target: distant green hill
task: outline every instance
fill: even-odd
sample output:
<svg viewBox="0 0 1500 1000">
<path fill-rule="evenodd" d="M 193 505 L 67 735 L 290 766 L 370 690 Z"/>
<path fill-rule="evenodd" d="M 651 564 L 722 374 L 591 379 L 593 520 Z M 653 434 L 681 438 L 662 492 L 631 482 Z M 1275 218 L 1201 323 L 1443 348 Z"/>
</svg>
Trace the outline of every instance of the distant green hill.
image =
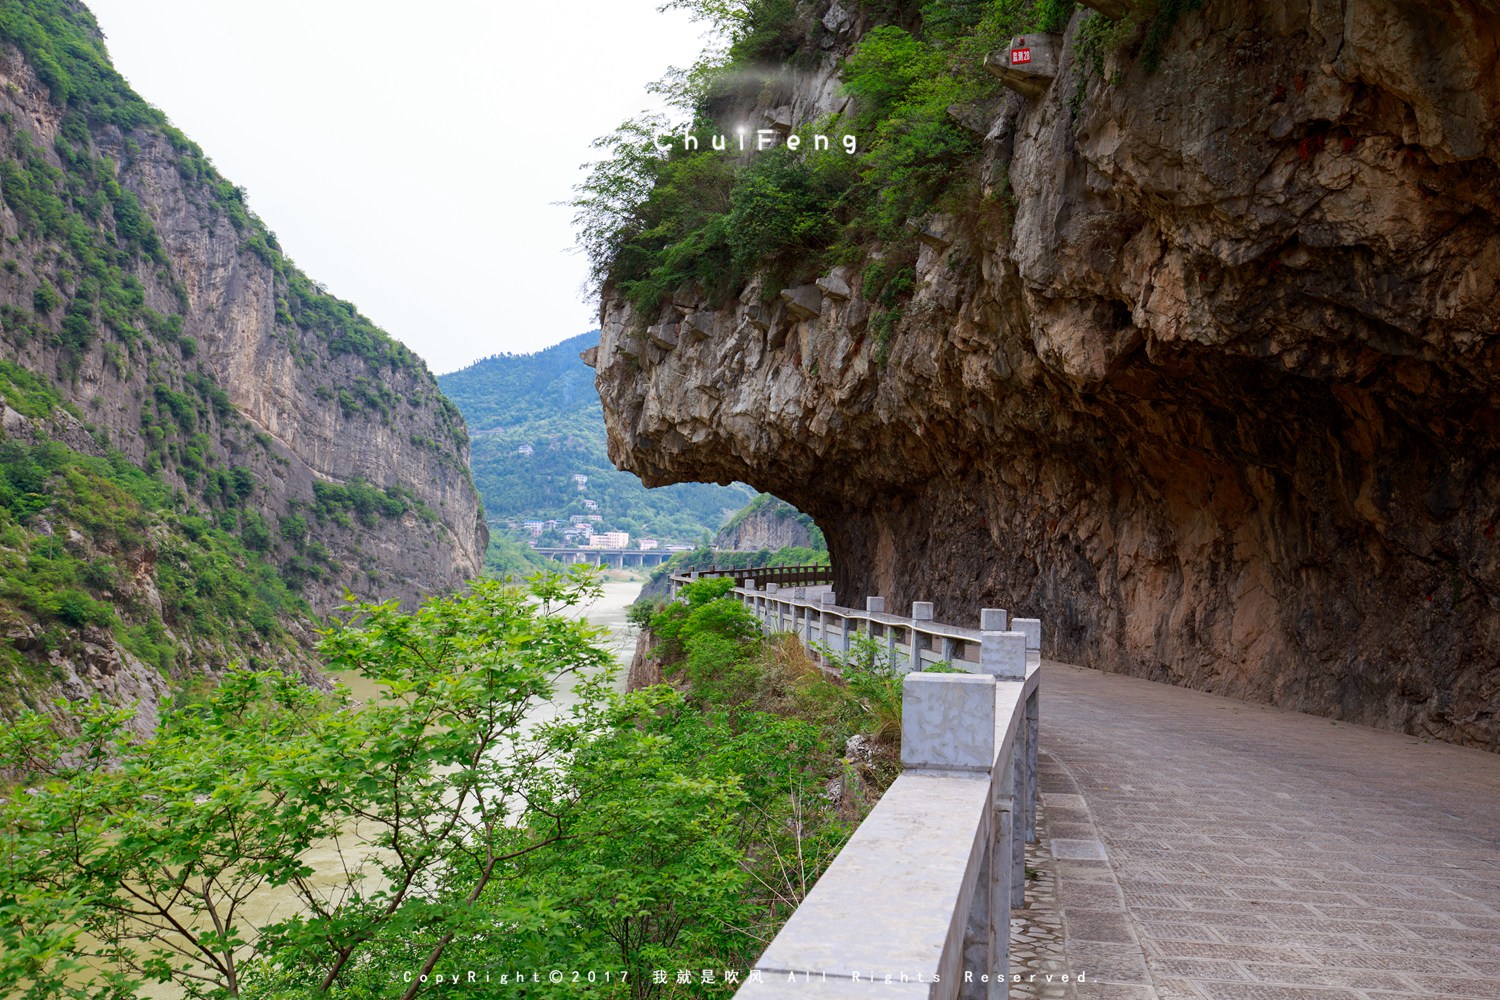
<svg viewBox="0 0 1500 1000">
<path fill-rule="evenodd" d="M 532 355 L 497 355 L 437 379 L 444 392 L 460 409 L 470 430 L 472 470 L 492 528 L 502 533 L 507 522 L 556 519 L 566 526 L 573 515 L 600 515 L 596 529 L 630 532 L 631 538 L 650 537 L 669 543 L 695 543 L 718 529 L 756 494 L 745 485 L 680 484 L 648 490 L 635 475 L 615 469 L 608 459 L 602 409 L 593 381 L 595 373 L 578 358 L 580 352 L 598 343 L 598 331 L 580 335 Z M 574 479 L 575 474 L 588 477 L 581 490 Z M 595 501 L 597 509 L 590 509 L 584 501 Z"/>
</svg>

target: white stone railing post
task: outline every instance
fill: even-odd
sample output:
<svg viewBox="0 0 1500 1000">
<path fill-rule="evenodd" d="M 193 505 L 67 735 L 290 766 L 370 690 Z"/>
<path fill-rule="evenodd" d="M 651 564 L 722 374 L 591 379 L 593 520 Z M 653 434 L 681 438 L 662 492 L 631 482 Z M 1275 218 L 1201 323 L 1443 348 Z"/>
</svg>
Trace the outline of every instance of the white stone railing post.
<svg viewBox="0 0 1500 1000">
<path fill-rule="evenodd" d="M 1019 906 L 1026 894 L 1026 842 L 1035 838 L 1035 747 L 1032 743 L 1032 726 L 1029 710 L 1036 700 L 1033 693 L 1022 713 L 1003 778 L 997 778 L 1010 788 L 1000 804 L 1002 836 L 998 838 L 998 849 L 1010 855 L 1006 867 L 1010 877 L 1007 893 L 1008 906 Z M 1036 645 L 1040 645 L 1040 625 L 1031 631 L 1028 623 L 1036 619 L 1016 619 L 1010 627 L 1015 631 L 1005 631 L 1005 610 L 987 606 L 980 613 L 980 671 L 1007 681 L 1025 681 L 1029 665 L 1028 646 L 1034 645 L 1032 631 L 1038 636 Z"/>
<path fill-rule="evenodd" d="M 1042 623 L 1039 619 L 1025 618 L 1016 618 L 1012 624 L 1012 629 L 1025 635 L 1028 664 L 1040 664 L 1041 634 Z"/>
<path fill-rule="evenodd" d="M 897 639 L 897 627 L 887 621 L 881 625 L 885 631 L 885 635 L 888 658 L 888 663 L 894 668 L 896 667 Z"/>
<path fill-rule="evenodd" d="M 1022 781 L 1022 837 L 1017 841 L 1034 842 L 1036 836 L 1037 762 L 1037 741 L 1039 737 L 1039 691 L 1033 691 L 1026 704 L 1022 729 L 1017 737 L 1024 754 L 1018 762 L 1018 774 Z M 1026 637 L 1026 660 L 1028 669 L 1039 667 L 1041 660 L 1042 625 L 1041 619 L 1017 618 L 1012 623 L 1012 628 Z"/>
<path fill-rule="evenodd" d="M 947 771 L 989 772 L 995 765 L 995 678 L 981 674 L 917 673 L 904 676 L 901 761 L 904 768 L 920 768 Z"/>
<path fill-rule="evenodd" d="M 1013 766 L 1008 758 L 997 763 L 992 787 L 994 791 L 992 813 L 994 833 L 989 843 L 990 880 L 994 921 L 1004 920 L 1005 933 L 997 934 L 992 956 L 993 968 L 1009 973 L 1009 912 L 1021 902 L 1020 891 L 1024 891 L 1024 883 L 1018 888 L 1013 871 L 1016 861 L 1013 848 L 1016 804 L 1016 791 Z M 1008 982 L 1002 973 L 998 991 L 989 993 L 990 1000 L 1004 1000 L 1008 995 Z"/>
<path fill-rule="evenodd" d="M 909 671 L 913 672 L 922 670 L 922 662 L 920 654 L 922 640 L 916 630 L 915 623 L 920 622 L 930 623 L 933 619 L 933 604 L 929 602 L 914 601 L 911 610 L 911 618 L 914 626 L 910 629 Z"/>
<path fill-rule="evenodd" d="M 1019 632 L 987 631 L 981 630 L 980 671 L 999 678 L 1015 680 L 1024 678 L 1026 674 L 1026 636 Z"/>
<path fill-rule="evenodd" d="M 828 641 L 828 620 L 830 611 L 838 606 L 837 594 L 827 590 L 823 596 L 822 604 L 823 608 L 817 617 L 817 642 L 822 643 L 824 649 L 832 649 L 832 643 Z"/>
<path fill-rule="evenodd" d="M 866 612 L 868 616 L 872 616 L 876 614 L 883 614 L 885 610 L 885 601 L 883 597 L 877 596 L 866 596 Z M 863 628 L 866 639 L 873 643 L 875 637 L 873 617 L 867 617 L 864 622 Z"/>
<path fill-rule="evenodd" d="M 1010 872 L 1011 876 L 1010 895 L 1010 907 L 1023 905 L 1025 888 L 1025 859 L 1026 827 L 1025 814 L 1027 798 L 1025 737 L 1027 730 L 1023 715 L 1010 756 L 1010 764 L 1006 769 L 1011 777 L 1012 797 L 1009 821 L 1009 844 L 1011 855 Z"/>
<path fill-rule="evenodd" d="M 1005 749 L 997 745 L 996 689 L 994 677 L 981 674 L 935 674 L 913 671 L 903 678 L 902 764 L 905 771 L 967 772 L 987 777 L 994 788 L 998 755 Z M 958 958 L 961 968 L 941 971 L 952 976 L 961 1000 L 995 1000 L 1006 997 L 1005 973 L 1008 968 L 1009 910 L 1009 844 L 995 824 L 1010 814 L 987 809 L 978 836 L 979 864 L 960 889 L 960 913 L 965 914 L 961 945 L 950 958 Z M 989 972 L 990 983 L 982 983 L 979 972 Z M 974 973 L 970 982 L 964 982 L 963 972 Z"/>
</svg>

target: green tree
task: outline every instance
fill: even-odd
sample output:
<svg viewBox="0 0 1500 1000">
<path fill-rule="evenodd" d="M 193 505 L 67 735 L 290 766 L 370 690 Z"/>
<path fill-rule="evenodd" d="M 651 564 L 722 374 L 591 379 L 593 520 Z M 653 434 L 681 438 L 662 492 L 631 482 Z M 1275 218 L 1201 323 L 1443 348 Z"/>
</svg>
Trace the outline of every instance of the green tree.
<svg viewBox="0 0 1500 1000">
<path fill-rule="evenodd" d="M 62 301 L 61 295 L 49 280 L 43 279 L 33 295 L 33 303 L 36 313 L 45 314 L 52 312 Z"/>
<path fill-rule="evenodd" d="M 652 981 L 652 970 L 685 967 L 745 968 L 758 952 L 757 940 L 741 932 L 754 921 L 740 820 L 747 799 L 739 772 L 704 764 L 716 750 L 700 715 L 687 709 L 684 697 L 664 686 L 629 694 L 615 704 L 600 735 L 581 747 L 572 765 L 568 785 L 579 788 L 589 807 L 567 811 L 559 844 L 518 869 L 523 882 L 567 913 L 567 941 L 552 944 L 552 961 L 564 954 L 576 968 L 624 969 L 630 996 L 643 1000 L 661 991 Z M 498 958 L 516 960 L 515 949 L 539 948 L 549 937 L 517 935 Z M 542 813 L 563 812 L 550 802 Z"/>
<path fill-rule="evenodd" d="M 379 695 L 361 705 L 276 673 L 234 672 L 201 702 L 168 710 L 156 736 L 142 741 L 123 728 L 129 713 L 99 705 L 60 707 L 61 718 L 28 715 L 0 736 L 0 773 L 16 782 L 0 805 L 0 993 L 31 998 L 130 997 L 145 980 L 172 981 L 190 996 L 283 1000 L 317 995 L 360 1000 L 416 995 L 425 975 L 451 971 L 452 955 L 467 967 L 608 969 L 615 978 L 593 985 L 602 996 L 650 1000 L 662 991 L 653 969 L 746 969 L 844 842 L 851 818 L 825 794 L 846 735 L 813 721 L 756 709 L 773 689 L 831 686 L 809 662 L 799 676 L 730 686 L 703 683 L 713 672 L 699 663 L 686 694 L 665 686 L 610 696 L 608 658 L 575 607 L 598 589 L 582 570 L 566 578 L 538 575 L 521 588 L 488 581 L 407 614 L 390 605 L 360 605 L 351 621 L 328 632 L 319 647 L 331 668 L 358 671 L 377 683 Z M 736 601 L 721 596 L 723 581 L 689 587 L 676 636 L 688 660 L 707 651 L 737 672 L 766 649 Z M 296 913 L 256 922 L 247 916 L 268 891 L 292 894 Z M 549 715 L 538 710 L 572 674 L 582 674 L 573 708 Z M 577 996 L 575 983 L 525 985 L 535 996 Z M 334 847 L 340 871 L 314 870 L 312 852 Z M 722 983 L 690 992 L 723 995 L 733 988 Z"/>
<path fill-rule="evenodd" d="M 233 672 L 206 701 L 169 710 L 156 737 L 138 742 L 125 727 L 129 713 L 98 704 L 61 708 L 61 719 L 31 714 L 0 734 L 0 772 L 15 779 L 15 790 L 0 808 L 0 988 L 28 997 L 128 996 L 144 980 L 175 981 L 193 996 L 244 996 L 249 985 L 295 971 L 298 981 L 347 995 L 391 996 L 391 983 L 369 956 L 416 949 L 420 968 L 430 971 L 454 936 L 482 922 L 528 928 L 542 922 L 531 898 L 475 905 L 499 870 L 560 837 L 561 821 L 528 820 L 527 803 L 545 801 L 558 818 L 578 800 L 561 782 L 557 756 L 577 746 L 587 714 L 523 732 L 522 719 L 566 674 L 607 672 L 608 658 L 588 625 L 558 613 L 590 595 L 590 577 L 537 577 L 524 589 L 481 581 L 468 594 L 431 601 L 411 615 L 390 604 L 357 606 L 354 620 L 327 633 L 319 648 L 335 670 L 359 670 L 379 684 L 380 696 L 362 707 L 277 673 Z M 290 887 L 302 912 L 267 926 L 254 927 L 244 914 L 251 899 L 269 888 Z M 346 859 L 346 873 L 331 887 L 314 881 L 307 853 L 332 840 Z M 470 872 L 466 893 L 456 900 L 443 891 L 447 871 Z M 585 705 L 599 704 L 598 681 Z"/>
<path fill-rule="evenodd" d="M 864 36 L 843 67 L 841 75 L 847 91 L 857 103 L 859 125 L 869 128 L 889 114 L 916 84 L 938 74 L 943 68 L 943 56 L 896 25 L 884 25 L 874 29 Z"/>
</svg>

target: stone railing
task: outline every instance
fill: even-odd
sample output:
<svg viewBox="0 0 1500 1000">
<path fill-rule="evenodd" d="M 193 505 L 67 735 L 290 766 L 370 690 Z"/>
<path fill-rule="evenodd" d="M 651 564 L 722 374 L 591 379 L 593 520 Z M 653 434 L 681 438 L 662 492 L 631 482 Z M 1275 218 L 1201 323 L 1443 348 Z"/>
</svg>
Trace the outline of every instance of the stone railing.
<svg viewBox="0 0 1500 1000">
<path fill-rule="evenodd" d="M 748 580 L 732 592 L 772 631 L 794 632 L 815 650 L 846 653 L 860 632 L 873 637 L 903 669 L 902 771 L 762 955 L 737 994 L 737 1000 L 806 999 L 810 987 L 832 996 L 866 995 L 872 984 L 880 984 L 882 998 L 994 1000 L 1008 996 L 1009 911 L 1022 903 L 1025 883 L 1024 843 L 1035 838 L 1036 764 L 1040 670 L 1040 621 L 1025 619 L 1010 622 L 1004 609 L 983 609 L 978 630 L 935 623 L 930 603 L 916 602 L 911 617 L 886 614 L 881 598 L 867 598 L 865 610 L 839 607 L 832 594 L 810 595 Z M 947 663 L 971 672 L 921 672 L 922 667 Z M 673 577 L 674 591 L 691 578 Z"/>
</svg>

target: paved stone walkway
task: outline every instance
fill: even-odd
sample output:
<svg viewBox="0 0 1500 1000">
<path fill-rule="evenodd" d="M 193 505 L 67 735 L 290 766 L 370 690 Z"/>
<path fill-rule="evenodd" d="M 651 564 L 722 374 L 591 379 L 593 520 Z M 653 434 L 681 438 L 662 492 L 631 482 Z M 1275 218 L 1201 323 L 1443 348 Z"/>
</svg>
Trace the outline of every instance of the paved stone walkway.
<svg viewBox="0 0 1500 1000">
<path fill-rule="evenodd" d="M 1037 816 L 1037 841 L 1027 845 L 1025 862 L 1028 869 L 1024 905 L 1012 911 L 1010 946 L 1010 1000 L 1066 1000 L 1076 995 L 1059 978 L 1067 972 L 1061 910 L 1057 896 L 1057 862 L 1052 856 L 1051 841 L 1047 834 L 1047 808 L 1044 800 L 1039 800 Z"/>
<path fill-rule="evenodd" d="M 1043 809 L 1035 917 L 1018 910 L 1015 924 L 1036 942 L 1021 949 L 1026 971 L 1085 972 L 1084 985 L 1016 990 L 1016 995 L 1118 1000 L 1389 1000 L 1393 998 L 1500 998 L 1500 756 L 1128 678 L 1049 663 L 1043 680 L 1040 781 Z M 1061 959 L 1051 933 L 1055 910 L 1061 910 Z"/>
</svg>

